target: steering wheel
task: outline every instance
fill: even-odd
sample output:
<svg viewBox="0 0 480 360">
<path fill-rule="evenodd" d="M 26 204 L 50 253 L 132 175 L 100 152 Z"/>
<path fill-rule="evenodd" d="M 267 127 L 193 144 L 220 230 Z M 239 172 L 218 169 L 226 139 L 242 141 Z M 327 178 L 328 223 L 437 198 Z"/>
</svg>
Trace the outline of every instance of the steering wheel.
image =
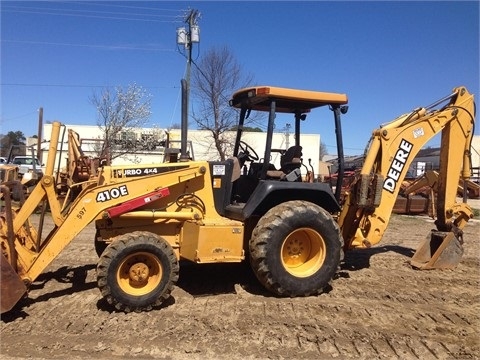
<svg viewBox="0 0 480 360">
<path fill-rule="evenodd" d="M 254 161 L 259 160 L 259 157 L 255 150 L 249 145 L 243 141 L 240 141 L 239 144 L 240 150 L 247 156 L 249 161 Z"/>
</svg>

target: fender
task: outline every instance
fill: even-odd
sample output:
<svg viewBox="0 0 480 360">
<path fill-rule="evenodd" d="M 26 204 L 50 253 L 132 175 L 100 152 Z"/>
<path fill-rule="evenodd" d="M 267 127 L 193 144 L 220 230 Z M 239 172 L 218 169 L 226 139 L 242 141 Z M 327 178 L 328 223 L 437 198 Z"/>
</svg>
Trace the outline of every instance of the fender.
<svg viewBox="0 0 480 360">
<path fill-rule="evenodd" d="M 272 207 L 280 203 L 291 200 L 305 200 L 316 204 L 322 207 L 331 213 L 340 211 L 340 207 L 329 185 L 325 183 L 284 182 L 282 181 L 262 180 L 254 191 L 243 209 L 242 214 L 244 219 L 251 217 L 253 215 L 262 215 Z"/>
</svg>

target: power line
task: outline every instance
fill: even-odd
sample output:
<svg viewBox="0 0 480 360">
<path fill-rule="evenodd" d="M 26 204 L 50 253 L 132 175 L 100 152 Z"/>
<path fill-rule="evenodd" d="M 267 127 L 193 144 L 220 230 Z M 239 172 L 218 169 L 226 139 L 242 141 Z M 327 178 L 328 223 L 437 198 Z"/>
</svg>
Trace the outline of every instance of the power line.
<svg viewBox="0 0 480 360">
<path fill-rule="evenodd" d="M 43 11 L 39 12 L 40 11 L 17 10 L 2 9 L 3 12 L 27 13 L 34 14 L 52 15 L 61 16 L 82 17 L 87 18 L 106 19 L 115 20 L 132 21 L 153 22 L 176 23 L 179 21 L 151 19 L 133 18 L 122 17 L 110 16 L 103 16 L 91 15 L 79 14 L 63 13 L 59 13 Z M 146 15 L 141 15 L 144 16 Z"/>
<path fill-rule="evenodd" d="M 138 16 L 142 16 L 162 18 L 177 18 L 177 15 L 169 15 L 149 13 L 142 13 L 120 12 L 116 12 L 106 11 L 78 9 L 56 8 L 45 8 L 33 7 L 11 6 L 4 6 L 4 10 L 16 12 L 20 12 L 25 11 L 34 12 L 40 14 L 53 14 L 48 11 L 54 11 L 56 15 L 77 15 L 82 16 L 89 17 L 89 14 L 95 14 L 97 17 L 99 14 L 108 15 L 128 15 L 132 17 Z"/>
<path fill-rule="evenodd" d="M 2 12 L 30 13 L 46 15 L 61 16 L 72 16 L 90 18 L 95 18 L 132 21 L 162 22 L 175 23 L 180 21 L 183 10 L 175 10 L 146 7 L 119 5 L 114 5 L 106 3 L 100 4 L 86 2 L 78 3 L 66 2 L 70 5 L 75 5 L 100 6 L 104 8 L 113 7 L 140 10 L 140 12 L 131 13 L 131 11 L 127 12 L 112 11 L 92 10 L 84 8 L 82 9 L 77 9 L 70 7 L 41 7 L 16 5 L 6 5 L 2 7 Z M 176 13 L 176 15 L 164 14 L 167 11 Z M 52 2 L 52 4 L 59 5 L 59 2 Z"/>
<path fill-rule="evenodd" d="M 98 3 L 89 0 L 88 5 L 91 6 L 112 7 L 113 9 L 114 7 L 121 8 L 125 8 L 141 10 L 158 10 L 163 11 L 180 12 L 184 12 L 188 10 L 179 10 L 163 8 L 149 7 L 138 6 L 128 5 L 119 5 L 118 3 L 106 2 L 105 1 Z M 85 4 L 85 1 L 64 1 L 51 0 L 47 2 L 57 3 L 80 4 Z"/>
<path fill-rule="evenodd" d="M 44 45 L 59 46 L 87 47 L 88 48 L 98 48 L 112 50 L 132 50 L 155 51 L 160 51 L 175 52 L 175 49 L 148 47 L 131 46 L 121 45 L 104 45 L 84 44 L 64 43 L 48 42 L 36 41 L 22 40 L 2 39 L 1 42 L 19 43 L 30 44 Z"/>
<path fill-rule="evenodd" d="M 24 118 L 31 115 L 39 113 L 38 112 L 38 110 L 36 110 L 22 115 L 18 115 L 13 117 L 8 118 L 4 118 L 2 117 L 1 121 L 2 123 L 10 121 L 15 120 L 22 118 Z"/>
<path fill-rule="evenodd" d="M 105 88 L 118 86 L 120 85 L 93 85 L 71 84 L 51 84 L 29 83 L 0 83 L 0 86 L 7 86 L 30 87 L 50 87 L 73 88 Z M 154 89 L 175 89 L 180 87 L 173 85 L 171 86 L 142 86 L 143 88 Z"/>
</svg>

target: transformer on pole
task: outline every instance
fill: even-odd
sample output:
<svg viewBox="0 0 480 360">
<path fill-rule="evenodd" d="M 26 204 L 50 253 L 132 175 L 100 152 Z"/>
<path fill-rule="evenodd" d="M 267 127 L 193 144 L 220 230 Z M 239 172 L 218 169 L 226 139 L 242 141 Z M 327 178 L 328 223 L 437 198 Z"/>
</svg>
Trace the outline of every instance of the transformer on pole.
<svg viewBox="0 0 480 360">
<path fill-rule="evenodd" d="M 187 24 L 188 28 L 182 27 L 177 28 L 177 45 L 184 45 L 187 55 L 187 66 L 185 80 L 185 90 L 181 90 L 185 97 L 182 103 L 185 108 L 182 112 L 182 118 L 184 117 L 188 120 L 188 113 L 190 89 L 190 80 L 192 57 L 192 43 L 200 43 L 200 29 L 197 23 L 200 13 L 196 10 L 191 10 L 185 20 Z M 184 160 L 184 161 L 188 160 L 188 155 L 182 153 L 180 157 L 180 161 Z M 182 121 L 182 123 L 188 123 L 188 121 Z"/>
</svg>

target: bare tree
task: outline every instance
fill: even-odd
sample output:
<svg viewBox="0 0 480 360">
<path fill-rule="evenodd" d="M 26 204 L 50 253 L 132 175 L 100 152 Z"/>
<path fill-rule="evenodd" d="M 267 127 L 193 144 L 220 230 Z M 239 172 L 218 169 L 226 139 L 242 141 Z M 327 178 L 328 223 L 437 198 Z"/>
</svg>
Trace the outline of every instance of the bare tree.
<svg viewBox="0 0 480 360">
<path fill-rule="evenodd" d="M 234 91 L 251 84 L 253 80 L 252 76 L 248 74 L 244 74 L 241 67 L 230 50 L 226 46 L 219 49 L 214 48 L 208 51 L 197 66 L 192 73 L 192 93 L 195 98 L 196 110 L 198 111 L 193 111 L 192 117 L 200 130 L 209 130 L 213 139 L 212 145 L 218 152 L 221 161 L 225 160 L 232 140 L 226 136 L 226 132 L 232 129 L 236 124 L 236 111 L 228 106 L 228 100 Z"/>
<path fill-rule="evenodd" d="M 135 134 L 133 130 L 144 126 L 151 114 L 151 96 L 140 86 L 134 84 L 124 88 L 120 87 L 103 89 L 100 93 L 94 93 L 89 101 L 97 108 L 97 124 L 103 132 L 103 143 L 100 148 L 98 154 L 100 158 L 106 158 L 109 164 L 115 158 L 128 154 L 130 155 L 135 153 L 137 148 Z"/>
<path fill-rule="evenodd" d="M 321 140 L 319 150 L 320 160 L 323 160 L 323 157 L 326 155 L 328 155 L 328 152 L 327 145 L 322 141 Z"/>
</svg>

